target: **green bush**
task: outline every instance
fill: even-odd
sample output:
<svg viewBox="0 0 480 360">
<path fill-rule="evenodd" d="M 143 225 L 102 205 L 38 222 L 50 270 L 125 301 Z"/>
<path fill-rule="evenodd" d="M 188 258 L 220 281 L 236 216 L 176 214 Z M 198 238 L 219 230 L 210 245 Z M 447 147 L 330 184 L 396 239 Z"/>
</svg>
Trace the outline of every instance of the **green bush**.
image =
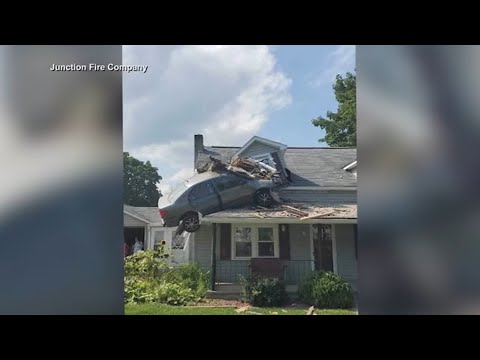
<svg viewBox="0 0 480 360">
<path fill-rule="evenodd" d="M 254 306 L 261 307 L 269 307 L 282 306 L 288 299 L 284 283 L 277 279 L 268 278 L 252 275 L 245 277 L 241 277 L 242 293 L 244 300 Z"/>
<path fill-rule="evenodd" d="M 125 260 L 125 275 L 124 279 L 125 287 L 125 303 L 138 303 L 155 302 L 173 305 L 186 305 L 200 300 L 205 294 L 208 288 L 208 273 L 203 270 L 197 265 L 190 264 L 175 268 L 169 268 L 167 260 L 170 255 L 165 250 L 164 246 L 160 246 L 154 250 L 141 251 L 129 256 Z"/>
<path fill-rule="evenodd" d="M 203 297 L 208 289 L 209 281 L 209 273 L 196 264 L 186 264 L 179 267 L 173 268 L 166 271 L 161 275 L 162 280 L 170 283 L 174 283 L 181 284 L 185 287 L 191 289 L 198 297 Z"/>
<path fill-rule="evenodd" d="M 193 290 L 184 286 L 184 284 L 178 284 L 162 281 L 161 280 L 156 288 L 155 295 L 155 302 L 172 305 L 187 305 L 191 303 L 197 302 L 201 299 Z"/>
<path fill-rule="evenodd" d="M 298 292 L 300 300 L 301 300 L 309 305 L 313 305 L 319 308 L 330 309 L 348 309 L 353 307 L 354 300 L 353 291 L 349 283 L 338 275 L 332 272 L 314 272 L 311 276 L 300 283 Z"/>
<path fill-rule="evenodd" d="M 125 258 L 124 269 L 124 276 L 128 278 L 141 278 L 146 280 L 157 278 L 160 273 L 168 268 L 168 263 L 166 259 L 170 256 L 165 250 L 165 246 L 161 246 L 154 250 L 141 251 L 129 256 Z"/>
</svg>

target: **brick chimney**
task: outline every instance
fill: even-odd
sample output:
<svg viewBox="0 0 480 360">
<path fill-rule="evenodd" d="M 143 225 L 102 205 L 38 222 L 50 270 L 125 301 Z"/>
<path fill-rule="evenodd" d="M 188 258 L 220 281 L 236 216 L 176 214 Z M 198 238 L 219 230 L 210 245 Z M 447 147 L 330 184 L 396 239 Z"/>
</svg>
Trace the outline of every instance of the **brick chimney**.
<svg viewBox="0 0 480 360">
<path fill-rule="evenodd" d="M 198 155 L 199 152 L 203 152 L 204 149 L 203 136 L 202 134 L 197 134 L 195 135 L 194 136 L 194 169 L 196 169 L 196 167 Z"/>
</svg>

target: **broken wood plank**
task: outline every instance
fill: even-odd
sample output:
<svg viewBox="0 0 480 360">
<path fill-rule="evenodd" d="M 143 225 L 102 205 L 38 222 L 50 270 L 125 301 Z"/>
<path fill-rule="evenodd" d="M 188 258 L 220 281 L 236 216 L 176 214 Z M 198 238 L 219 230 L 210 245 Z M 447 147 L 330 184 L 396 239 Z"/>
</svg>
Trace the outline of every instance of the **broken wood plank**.
<svg viewBox="0 0 480 360">
<path fill-rule="evenodd" d="M 262 219 L 266 217 L 261 214 L 257 213 L 255 213 L 256 217 L 262 218 Z"/>
<path fill-rule="evenodd" d="M 314 306 L 311 306 L 308 310 L 306 315 L 314 315 L 315 311 L 315 310 Z"/>
<path fill-rule="evenodd" d="M 282 207 L 286 210 L 294 213 L 298 215 L 303 216 L 305 217 L 310 215 L 310 214 L 306 212 L 296 208 L 286 205 L 282 205 Z"/>
<path fill-rule="evenodd" d="M 299 220 L 303 220 L 316 219 L 320 218 L 324 216 L 330 215 L 335 213 L 337 211 L 329 211 L 331 212 L 319 213 L 315 214 L 304 217 L 303 217 Z"/>
</svg>

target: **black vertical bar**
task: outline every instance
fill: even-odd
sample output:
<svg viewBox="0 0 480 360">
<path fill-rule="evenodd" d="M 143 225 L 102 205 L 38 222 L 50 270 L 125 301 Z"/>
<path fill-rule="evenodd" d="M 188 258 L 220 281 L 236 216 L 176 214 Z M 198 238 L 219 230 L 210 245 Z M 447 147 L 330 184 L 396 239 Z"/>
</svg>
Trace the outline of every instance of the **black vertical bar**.
<svg viewBox="0 0 480 360">
<path fill-rule="evenodd" d="M 212 249 L 212 258 L 211 262 L 212 266 L 211 275 L 211 290 L 215 292 L 216 272 L 216 244 L 217 240 L 216 231 L 216 225 L 214 222 L 213 226 L 213 230 Z"/>
</svg>

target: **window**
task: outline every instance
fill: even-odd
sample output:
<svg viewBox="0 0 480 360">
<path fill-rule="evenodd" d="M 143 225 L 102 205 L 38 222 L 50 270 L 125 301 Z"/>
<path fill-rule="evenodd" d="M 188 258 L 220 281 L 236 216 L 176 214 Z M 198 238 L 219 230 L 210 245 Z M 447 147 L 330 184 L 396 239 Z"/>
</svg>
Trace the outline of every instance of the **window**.
<svg viewBox="0 0 480 360">
<path fill-rule="evenodd" d="M 248 258 L 252 256 L 252 232 L 250 227 L 235 227 L 234 240 L 235 245 L 234 248 L 236 258 Z"/>
<path fill-rule="evenodd" d="M 219 178 L 213 179 L 213 181 L 219 192 L 223 191 L 240 186 L 241 186 L 247 183 L 248 182 L 244 179 L 239 178 L 230 176 L 224 176 Z"/>
<path fill-rule="evenodd" d="M 276 165 L 271 154 L 269 153 L 265 154 L 264 154 L 253 156 L 251 156 L 251 159 L 261 162 L 265 164 L 274 168 L 276 168 Z"/>
<path fill-rule="evenodd" d="M 180 235 L 175 235 L 175 232 L 172 232 L 172 250 L 183 250 L 185 247 L 186 242 L 187 244 L 187 240 L 190 235 L 190 233 L 185 231 Z"/>
<path fill-rule="evenodd" d="M 233 242 L 232 251 L 232 259 L 246 259 L 260 257 L 264 257 L 271 258 L 279 256 L 278 231 L 278 226 L 252 225 L 233 225 L 232 230 L 233 234 L 232 238 Z"/>
<path fill-rule="evenodd" d="M 209 196 L 210 195 L 215 193 L 211 183 L 208 181 L 202 183 L 195 186 L 192 190 L 189 196 L 190 201 L 191 200 L 198 200 Z"/>
<path fill-rule="evenodd" d="M 313 235 L 313 244 L 314 266 L 316 271 L 333 271 L 333 254 L 332 233 L 332 229 L 331 225 L 321 224 L 316 225 L 312 225 Z"/>
<path fill-rule="evenodd" d="M 273 228 L 269 227 L 257 228 L 258 232 L 258 257 L 275 257 L 274 244 L 274 239 Z"/>
</svg>

